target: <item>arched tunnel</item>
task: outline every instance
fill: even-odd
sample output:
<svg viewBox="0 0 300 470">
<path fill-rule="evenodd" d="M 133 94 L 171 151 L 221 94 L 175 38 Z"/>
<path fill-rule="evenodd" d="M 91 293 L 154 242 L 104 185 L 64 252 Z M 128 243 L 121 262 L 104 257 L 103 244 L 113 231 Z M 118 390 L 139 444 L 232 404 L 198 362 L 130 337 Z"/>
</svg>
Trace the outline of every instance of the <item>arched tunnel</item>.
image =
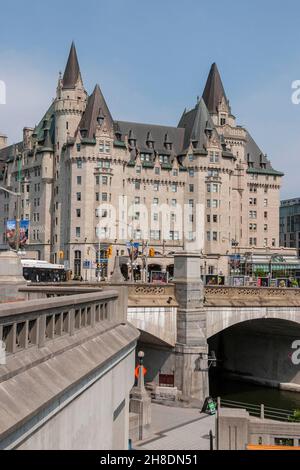
<svg viewBox="0 0 300 470">
<path fill-rule="evenodd" d="M 215 352 L 217 360 L 216 367 L 210 367 L 209 372 L 211 394 L 216 396 L 226 394 L 231 383 L 239 381 L 240 385 L 236 389 L 247 390 L 246 384 L 252 383 L 274 388 L 300 392 L 300 325 L 292 321 L 273 318 L 268 319 L 255 319 L 236 324 L 214 335 L 208 340 L 210 355 Z"/>
</svg>

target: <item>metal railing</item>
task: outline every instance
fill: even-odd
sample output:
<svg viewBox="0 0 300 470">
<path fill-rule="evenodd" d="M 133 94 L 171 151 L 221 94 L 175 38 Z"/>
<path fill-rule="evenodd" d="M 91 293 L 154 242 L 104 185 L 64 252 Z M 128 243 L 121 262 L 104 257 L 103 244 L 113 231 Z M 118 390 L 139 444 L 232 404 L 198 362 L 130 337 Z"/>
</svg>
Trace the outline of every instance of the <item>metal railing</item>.
<svg viewBox="0 0 300 470">
<path fill-rule="evenodd" d="M 219 406 L 226 408 L 243 409 L 248 411 L 249 415 L 263 419 L 269 419 L 278 421 L 289 422 L 293 421 L 294 411 L 296 410 L 289 410 L 262 405 L 255 404 L 251 403 L 246 403 L 238 401 L 222 399 L 222 398 L 217 400 Z"/>
</svg>

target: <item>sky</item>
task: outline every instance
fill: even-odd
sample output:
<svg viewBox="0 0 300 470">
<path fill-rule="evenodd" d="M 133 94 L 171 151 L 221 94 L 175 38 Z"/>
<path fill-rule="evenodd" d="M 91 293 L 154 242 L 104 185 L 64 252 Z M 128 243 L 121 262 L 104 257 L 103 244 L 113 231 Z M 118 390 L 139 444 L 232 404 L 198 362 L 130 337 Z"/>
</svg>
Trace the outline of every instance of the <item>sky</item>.
<svg viewBox="0 0 300 470">
<path fill-rule="evenodd" d="M 115 119 L 171 125 L 177 125 L 184 109 L 193 107 L 198 96 L 202 94 L 211 63 L 216 62 L 237 123 L 246 127 L 269 158 L 276 169 L 285 172 L 281 198 L 300 197 L 299 177 L 300 167 L 300 104 L 292 104 L 292 83 L 300 78 L 300 0 L 215 0 L 211 2 L 199 0 L 52 0 L 48 3 L 37 0 L 0 0 L 0 80 L 6 84 L 6 104 L 0 104 L 0 132 L 7 134 L 10 143 L 21 140 L 23 126 L 33 127 L 42 117 L 55 95 L 59 71 L 63 73 L 72 40 L 75 42 L 85 86 L 89 94 L 98 82 Z"/>
</svg>

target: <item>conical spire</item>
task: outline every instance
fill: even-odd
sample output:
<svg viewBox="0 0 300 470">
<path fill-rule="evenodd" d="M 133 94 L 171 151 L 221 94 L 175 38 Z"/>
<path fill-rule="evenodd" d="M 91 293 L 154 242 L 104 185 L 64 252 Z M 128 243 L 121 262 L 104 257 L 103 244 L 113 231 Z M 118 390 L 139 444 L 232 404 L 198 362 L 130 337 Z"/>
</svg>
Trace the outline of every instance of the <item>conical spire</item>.
<svg viewBox="0 0 300 470">
<path fill-rule="evenodd" d="M 206 152 L 207 142 L 208 139 L 213 132 L 217 135 L 213 122 L 205 103 L 202 97 L 198 103 L 197 101 L 195 108 L 188 112 L 183 115 L 179 124 L 178 128 L 185 128 L 184 149 L 188 148 L 191 142 L 198 150 Z"/>
<path fill-rule="evenodd" d="M 79 125 L 79 129 L 84 129 L 86 132 L 86 137 L 90 139 L 94 139 L 96 131 L 96 128 L 99 124 L 99 118 L 105 121 L 108 127 L 113 127 L 113 120 L 105 100 L 100 89 L 99 85 L 97 84 L 92 94 L 89 98 L 87 104 L 86 109 Z"/>
<path fill-rule="evenodd" d="M 62 83 L 64 88 L 70 89 L 75 88 L 77 82 L 80 77 L 81 80 L 81 76 L 80 69 L 78 61 L 77 54 L 74 42 L 72 42 L 72 43 L 68 59 L 63 78 Z"/>
<path fill-rule="evenodd" d="M 211 114 L 214 114 L 218 112 L 218 108 L 223 98 L 229 107 L 229 103 L 226 96 L 222 82 L 216 63 L 213 63 L 210 70 L 209 74 L 203 94 L 203 98 L 208 109 Z"/>
</svg>

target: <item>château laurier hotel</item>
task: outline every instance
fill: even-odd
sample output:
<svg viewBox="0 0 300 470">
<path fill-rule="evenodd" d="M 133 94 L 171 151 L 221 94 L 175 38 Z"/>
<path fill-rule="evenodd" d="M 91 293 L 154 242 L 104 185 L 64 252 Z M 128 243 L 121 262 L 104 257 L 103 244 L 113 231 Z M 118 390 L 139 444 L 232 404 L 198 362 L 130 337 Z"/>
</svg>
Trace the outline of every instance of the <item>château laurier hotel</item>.
<svg viewBox="0 0 300 470">
<path fill-rule="evenodd" d="M 76 275 L 95 280 L 97 254 L 100 240 L 101 260 L 107 258 L 107 251 L 112 251 L 113 256 L 104 262 L 103 269 L 109 275 L 113 269 L 115 255 L 119 254 L 121 264 L 126 265 L 128 261 L 127 243 L 133 240 L 137 242 L 147 241 L 155 256 L 149 261 L 150 269 L 168 270 L 172 276 L 174 252 L 189 248 L 197 229 L 202 233 L 203 274 L 229 274 L 231 255 L 264 256 L 268 253 L 280 253 L 291 257 L 290 249 L 279 249 L 279 194 L 283 174 L 275 169 L 245 128 L 237 125 L 222 83 L 216 63 L 212 65 L 203 94 L 191 110 L 184 110 L 177 127 L 119 121 L 112 116 L 99 86 L 89 95 L 85 89 L 74 44 L 72 45 L 64 74 L 59 79 L 55 98 L 36 128 L 24 128 L 22 142 L 6 147 L 6 136 L 0 136 L 0 163 L 2 175 L 0 185 L 17 192 L 18 184 L 18 159 L 22 159 L 22 194 L 21 209 L 22 219 L 30 219 L 30 238 L 27 250 L 32 257 L 66 265 Z M 16 198 L 0 191 L 0 231 L 1 243 L 6 244 L 6 221 L 16 218 Z M 178 208 L 189 207 L 188 216 L 183 225 L 190 224 L 185 237 L 178 228 Z M 168 232 L 160 228 L 162 216 L 161 206 L 169 208 L 170 226 Z M 149 210 L 149 228 L 145 234 L 141 206 Z M 110 207 L 116 209 L 114 219 L 104 226 L 103 219 L 111 217 Z M 203 207 L 201 219 L 196 217 L 196 207 Z M 128 209 L 118 210 L 121 199 Z M 85 272 L 87 266 L 93 268 Z"/>
</svg>

